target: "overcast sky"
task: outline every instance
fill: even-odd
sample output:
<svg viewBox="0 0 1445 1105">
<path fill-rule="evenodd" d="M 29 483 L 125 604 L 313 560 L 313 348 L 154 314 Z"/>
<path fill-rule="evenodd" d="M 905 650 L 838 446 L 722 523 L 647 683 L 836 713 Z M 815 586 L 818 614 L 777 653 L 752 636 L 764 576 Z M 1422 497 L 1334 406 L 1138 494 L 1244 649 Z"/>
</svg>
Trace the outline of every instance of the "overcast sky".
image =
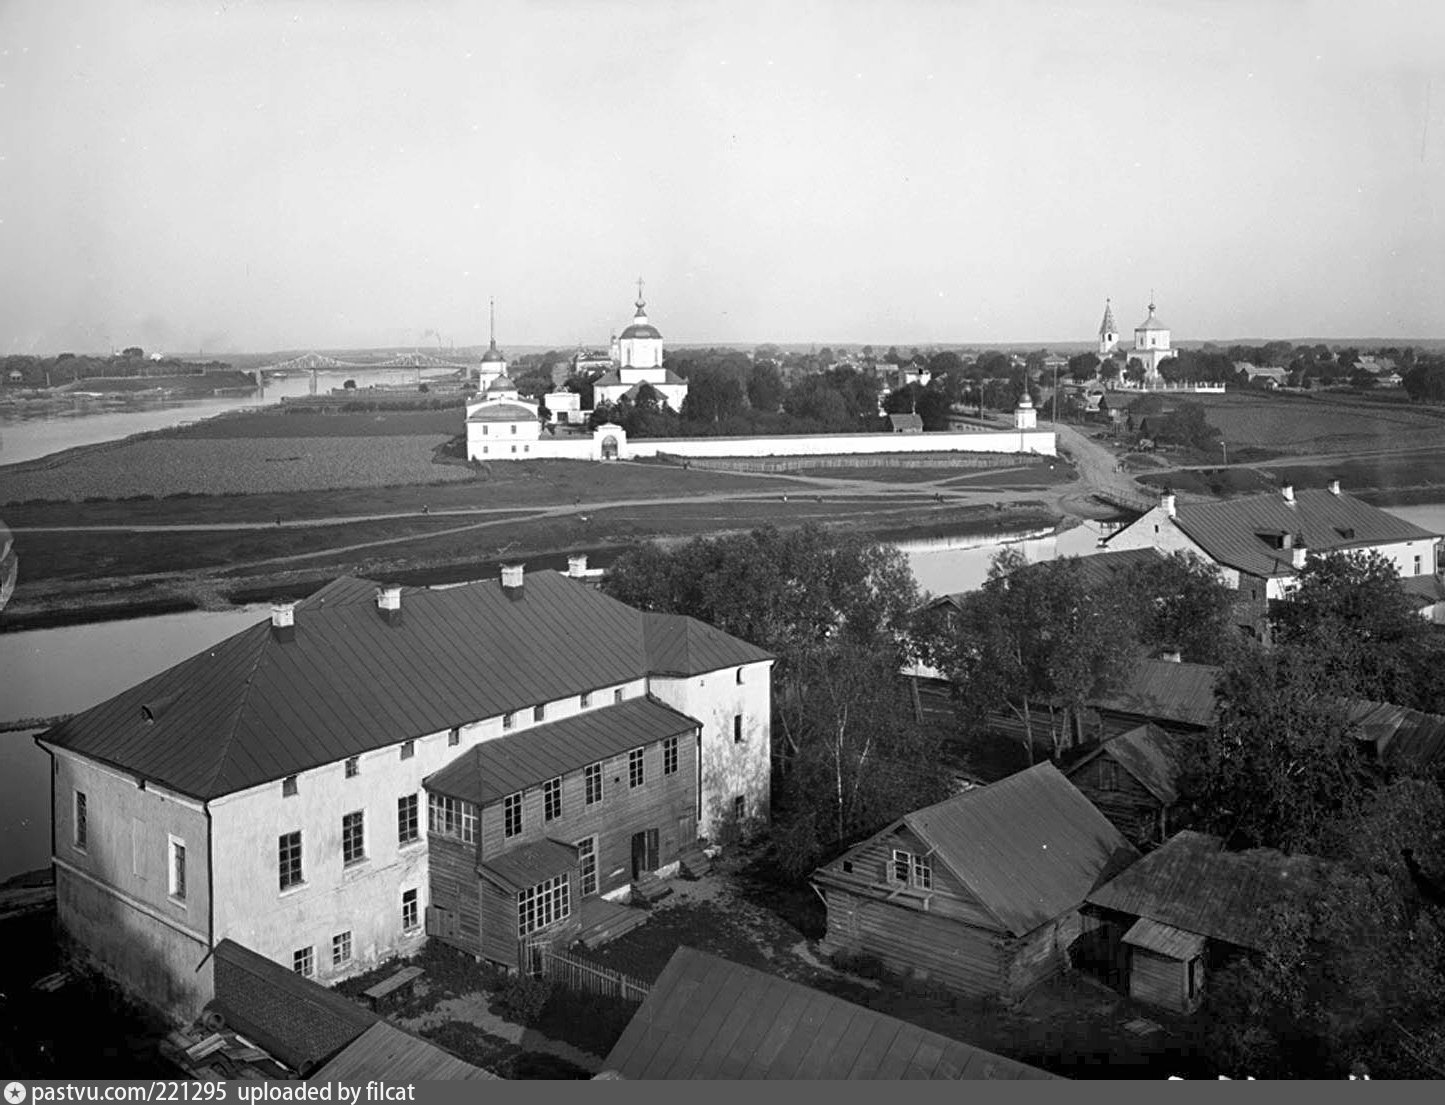
<svg viewBox="0 0 1445 1105">
<path fill-rule="evenodd" d="M 404 0 L 161 2 L 0 1 L 0 352 L 102 351 L 113 345 L 186 352 L 485 342 L 487 296 L 496 295 L 500 345 L 600 343 L 629 320 L 640 274 L 654 323 L 673 341 L 939 343 L 1087 341 L 1110 295 L 1125 332 L 1142 320 L 1151 290 L 1176 339 L 1325 336 L 1445 337 L 1445 3 L 1182 0 L 680 3 L 649 0 L 453 3 Z"/>
</svg>

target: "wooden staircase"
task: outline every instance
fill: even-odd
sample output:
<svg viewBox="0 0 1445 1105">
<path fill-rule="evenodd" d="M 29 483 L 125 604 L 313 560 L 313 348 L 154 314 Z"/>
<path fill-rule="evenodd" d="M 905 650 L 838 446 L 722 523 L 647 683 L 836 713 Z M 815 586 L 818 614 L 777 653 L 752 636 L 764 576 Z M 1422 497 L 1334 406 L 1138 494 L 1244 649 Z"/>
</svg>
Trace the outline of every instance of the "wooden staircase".
<svg viewBox="0 0 1445 1105">
<path fill-rule="evenodd" d="M 673 890 L 667 881 L 659 878 L 655 873 L 645 872 L 631 884 L 631 894 L 633 903 L 646 906 L 650 906 L 671 894 Z"/>
<path fill-rule="evenodd" d="M 710 873 L 712 868 L 712 862 L 701 846 L 695 845 L 681 852 L 679 856 L 680 869 L 683 875 L 690 879 L 699 879 Z"/>
</svg>

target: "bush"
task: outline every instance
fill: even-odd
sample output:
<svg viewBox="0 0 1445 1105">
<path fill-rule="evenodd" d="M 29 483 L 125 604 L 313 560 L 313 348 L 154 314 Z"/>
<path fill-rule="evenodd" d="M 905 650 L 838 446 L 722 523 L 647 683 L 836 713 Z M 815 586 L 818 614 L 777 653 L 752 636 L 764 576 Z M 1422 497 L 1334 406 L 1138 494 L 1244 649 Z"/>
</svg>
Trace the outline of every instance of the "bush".
<svg viewBox="0 0 1445 1105">
<path fill-rule="evenodd" d="M 551 995 L 552 985 L 544 980 L 523 976 L 512 977 L 496 997 L 495 1004 L 499 1014 L 517 1023 L 530 1026 L 537 1022 Z"/>
</svg>

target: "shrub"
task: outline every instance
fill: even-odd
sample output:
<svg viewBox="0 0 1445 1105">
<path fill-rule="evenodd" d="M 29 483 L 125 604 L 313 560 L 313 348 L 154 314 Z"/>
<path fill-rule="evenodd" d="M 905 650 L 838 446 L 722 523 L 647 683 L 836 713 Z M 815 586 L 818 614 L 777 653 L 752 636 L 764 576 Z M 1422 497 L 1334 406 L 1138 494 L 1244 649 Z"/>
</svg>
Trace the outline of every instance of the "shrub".
<svg viewBox="0 0 1445 1105">
<path fill-rule="evenodd" d="M 544 980 L 523 976 L 518 976 L 510 979 L 498 995 L 495 1003 L 499 1014 L 522 1025 L 534 1025 L 539 1019 L 542 1011 L 551 995 L 552 985 Z"/>
</svg>

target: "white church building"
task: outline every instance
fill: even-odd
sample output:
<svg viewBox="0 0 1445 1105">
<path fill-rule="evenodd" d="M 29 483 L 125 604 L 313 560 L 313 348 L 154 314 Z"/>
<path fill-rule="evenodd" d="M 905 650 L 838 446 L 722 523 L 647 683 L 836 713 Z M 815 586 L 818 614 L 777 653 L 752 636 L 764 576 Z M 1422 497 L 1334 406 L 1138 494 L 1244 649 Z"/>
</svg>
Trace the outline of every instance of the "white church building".
<svg viewBox="0 0 1445 1105">
<path fill-rule="evenodd" d="M 1144 368 L 1146 384 L 1159 380 L 1159 367 L 1162 362 L 1177 356 L 1179 352 L 1171 347 L 1171 331 L 1155 316 L 1156 307 L 1151 295 L 1146 319 L 1134 329 L 1134 347 L 1126 351 L 1128 361 L 1138 360 Z M 1106 299 L 1106 306 L 1099 332 L 1098 356 L 1107 358 L 1119 351 L 1119 336 L 1110 301 Z"/>
<path fill-rule="evenodd" d="M 688 389 L 686 381 L 663 365 L 664 355 L 663 336 L 649 320 L 643 295 L 643 282 L 639 279 L 635 314 L 631 323 L 611 341 L 611 356 L 613 367 L 594 383 L 594 404 L 616 403 L 625 397 L 634 397 L 646 383 L 656 389 L 673 410 L 680 411 Z"/>
</svg>

